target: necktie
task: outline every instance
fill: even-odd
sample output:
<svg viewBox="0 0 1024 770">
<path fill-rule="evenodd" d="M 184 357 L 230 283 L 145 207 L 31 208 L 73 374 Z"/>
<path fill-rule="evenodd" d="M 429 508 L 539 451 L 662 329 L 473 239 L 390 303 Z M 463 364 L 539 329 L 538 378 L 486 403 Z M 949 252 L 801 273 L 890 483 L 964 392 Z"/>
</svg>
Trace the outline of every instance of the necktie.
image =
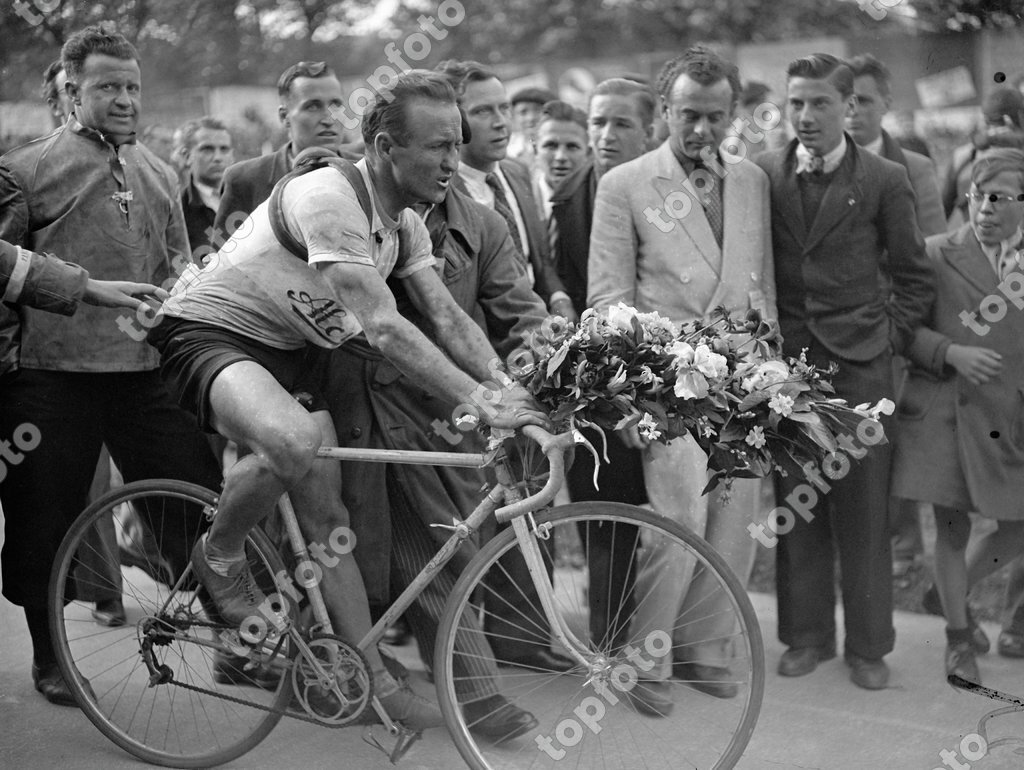
<svg viewBox="0 0 1024 770">
<path fill-rule="evenodd" d="M 720 248 L 723 242 L 724 222 L 724 216 L 721 191 L 716 187 L 724 183 L 724 179 L 717 178 L 703 163 L 697 163 L 695 169 L 705 170 L 707 177 L 716 181 L 707 184 L 708 189 L 701 192 L 701 201 L 716 241 Z"/>
<path fill-rule="evenodd" d="M 487 186 L 494 192 L 494 209 L 505 219 L 511 236 L 521 260 L 525 264 L 526 260 L 520 235 L 516 220 L 504 191 L 502 184 L 495 173 L 491 172 L 486 175 L 485 179 Z"/>
<path fill-rule="evenodd" d="M 806 173 L 816 175 L 821 175 L 824 171 L 825 162 L 823 157 L 818 155 L 811 155 L 799 164 L 798 173 Z"/>
</svg>

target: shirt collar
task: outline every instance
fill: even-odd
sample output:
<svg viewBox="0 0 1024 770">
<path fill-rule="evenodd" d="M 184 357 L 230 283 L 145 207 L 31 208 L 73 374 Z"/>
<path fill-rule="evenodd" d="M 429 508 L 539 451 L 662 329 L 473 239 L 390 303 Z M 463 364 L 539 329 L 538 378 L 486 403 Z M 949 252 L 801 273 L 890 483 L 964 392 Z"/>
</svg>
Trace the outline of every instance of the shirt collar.
<svg viewBox="0 0 1024 770">
<path fill-rule="evenodd" d="M 1019 246 L 1024 235 L 1020 227 L 1009 237 L 998 244 L 994 246 L 989 246 L 983 243 L 978 236 L 977 232 L 972 223 L 972 229 L 979 245 L 993 266 L 999 276 L 1001 263 L 1008 257 L 1014 259 Z"/>
<path fill-rule="evenodd" d="M 115 148 L 119 146 L 112 141 L 103 133 L 95 129 L 82 125 L 74 114 L 69 117 L 68 124 L 71 131 L 79 135 L 105 144 Z M 134 132 L 121 144 L 136 144 L 137 136 Z"/>
<path fill-rule="evenodd" d="M 844 132 L 839 145 L 823 157 L 824 164 L 823 173 L 828 174 L 834 172 L 840 165 L 847 151 L 847 140 Z M 798 141 L 796 150 L 797 164 L 797 173 L 807 170 L 810 170 L 812 153 Z"/>
<path fill-rule="evenodd" d="M 880 133 L 878 137 L 874 140 L 865 145 L 862 145 L 862 148 L 876 155 L 881 155 L 884 145 L 884 136 Z"/>
</svg>

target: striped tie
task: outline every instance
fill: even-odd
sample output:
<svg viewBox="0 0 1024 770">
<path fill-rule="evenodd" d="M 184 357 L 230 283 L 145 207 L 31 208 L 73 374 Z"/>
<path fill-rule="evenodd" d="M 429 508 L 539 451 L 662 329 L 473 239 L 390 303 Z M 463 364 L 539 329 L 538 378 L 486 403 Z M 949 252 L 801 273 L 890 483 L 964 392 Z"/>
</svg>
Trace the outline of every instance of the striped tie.
<svg viewBox="0 0 1024 770">
<path fill-rule="evenodd" d="M 504 191 L 502 184 L 495 173 L 491 172 L 486 175 L 485 179 L 487 186 L 494 192 L 494 208 L 505 220 L 518 253 L 522 264 L 526 265 L 526 261 L 522 242 L 516 220 Z"/>
</svg>

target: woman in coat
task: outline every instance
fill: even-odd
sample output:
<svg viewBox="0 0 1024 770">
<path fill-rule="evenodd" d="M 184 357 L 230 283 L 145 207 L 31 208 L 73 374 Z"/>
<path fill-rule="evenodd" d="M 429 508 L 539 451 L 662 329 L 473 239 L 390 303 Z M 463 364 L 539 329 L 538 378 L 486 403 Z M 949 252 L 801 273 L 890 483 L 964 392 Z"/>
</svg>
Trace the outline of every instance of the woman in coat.
<svg viewBox="0 0 1024 770">
<path fill-rule="evenodd" d="M 1024 552 L 1024 375 L 1024 255 L 1020 252 L 1024 217 L 1024 151 L 1000 147 L 980 155 L 973 168 L 969 194 L 969 222 L 956 231 L 927 239 L 927 250 L 936 270 L 937 291 L 929 323 L 917 330 L 908 356 L 913 364 L 899 411 L 899 436 L 895 449 L 894 496 L 933 503 L 937 525 L 936 580 L 947 620 L 946 672 L 980 682 L 967 616 L 968 567 L 965 555 L 970 529 L 969 511 L 997 520 L 999 529 L 983 538 L 971 556 L 970 580 L 978 580 Z"/>
</svg>

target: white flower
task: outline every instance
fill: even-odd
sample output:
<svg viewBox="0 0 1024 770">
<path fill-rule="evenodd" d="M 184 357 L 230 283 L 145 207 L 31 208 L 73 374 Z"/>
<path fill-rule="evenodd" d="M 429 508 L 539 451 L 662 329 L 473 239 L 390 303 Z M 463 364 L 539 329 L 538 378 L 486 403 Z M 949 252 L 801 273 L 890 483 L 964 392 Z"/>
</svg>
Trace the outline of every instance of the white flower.
<svg viewBox="0 0 1024 770">
<path fill-rule="evenodd" d="M 891 415 L 895 412 L 895 406 L 894 402 L 886 398 L 882 398 L 877 404 L 872 407 L 869 403 L 864 403 L 854 407 L 855 411 L 868 415 L 874 420 L 878 420 L 880 414 Z"/>
<path fill-rule="evenodd" d="M 789 367 L 783 361 L 775 360 L 769 360 L 758 365 L 752 376 L 744 378 L 740 386 L 747 392 L 763 389 L 770 389 L 777 390 L 777 386 L 791 377 Z"/>
<path fill-rule="evenodd" d="M 645 413 L 638 424 L 638 430 L 641 437 L 653 441 L 658 439 L 661 435 L 661 431 L 657 430 L 657 420 L 649 413 Z"/>
<path fill-rule="evenodd" d="M 784 417 L 788 417 L 793 412 L 794 399 L 787 395 L 777 393 L 769 400 L 768 404 L 769 408 Z"/>
<path fill-rule="evenodd" d="M 704 376 L 699 372 L 692 370 L 684 372 L 680 372 L 677 376 L 674 388 L 674 392 L 677 397 L 687 400 L 704 398 L 708 392 L 708 383 Z"/>
<path fill-rule="evenodd" d="M 635 309 L 620 302 L 615 305 L 608 308 L 607 315 L 609 325 L 612 327 L 622 331 L 632 331 L 632 320 L 636 315 Z"/>
<path fill-rule="evenodd" d="M 656 378 L 656 376 L 651 368 L 646 365 L 642 365 L 640 372 L 640 384 L 648 384 L 654 382 Z"/>
<path fill-rule="evenodd" d="M 694 349 L 690 344 L 682 341 L 677 340 L 665 348 L 665 353 L 674 357 L 672 364 L 674 368 L 679 369 L 685 366 L 692 364 L 694 357 Z"/>
<path fill-rule="evenodd" d="M 758 449 L 762 448 L 765 444 L 766 440 L 761 426 L 754 426 L 748 433 L 745 439 L 746 443 Z"/>
<path fill-rule="evenodd" d="M 712 352 L 711 348 L 704 344 L 700 344 L 694 350 L 693 367 L 709 378 L 720 378 L 728 374 L 728 365 L 725 356 Z"/>
<path fill-rule="evenodd" d="M 627 377 L 624 365 L 620 363 L 618 370 L 608 384 L 609 389 L 617 387 L 625 384 Z"/>
</svg>

